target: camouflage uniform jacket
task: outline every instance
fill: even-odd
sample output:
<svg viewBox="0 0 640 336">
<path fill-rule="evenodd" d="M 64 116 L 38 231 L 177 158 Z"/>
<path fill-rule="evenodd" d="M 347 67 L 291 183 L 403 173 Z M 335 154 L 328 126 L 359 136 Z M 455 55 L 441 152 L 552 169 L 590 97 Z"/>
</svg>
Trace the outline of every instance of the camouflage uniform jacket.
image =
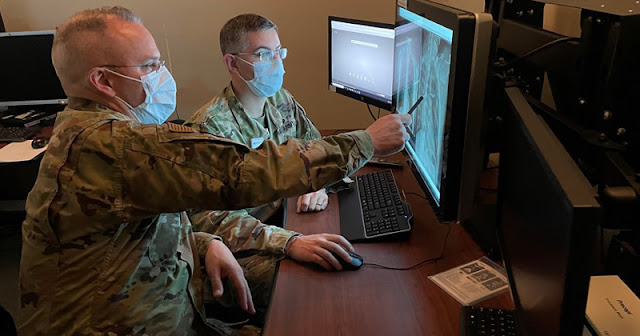
<svg viewBox="0 0 640 336">
<path fill-rule="evenodd" d="M 265 124 L 249 116 L 229 85 L 224 89 L 211 101 L 195 112 L 187 124 L 201 130 L 239 142 L 251 147 L 256 144 L 261 144 L 261 139 L 268 140 L 281 144 L 292 138 L 296 139 L 313 140 L 322 138 L 320 133 L 309 119 L 302 107 L 286 89 L 281 89 L 274 96 L 267 98 L 264 110 Z M 232 251 L 259 250 L 277 254 L 282 254 L 287 241 L 295 232 L 264 224 L 260 221 L 265 221 L 277 211 L 283 202 L 282 200 L 249 209 L 244 209 L 236 211 L 222 211 L 204 212 L 194 215 L 198 222 L 193 224 L 195 229 L 220 235 Z M 260 236 L 250 233 L 260 231 Z M 251 234 L 252 239 L 243 239 Z M 270 235 L 275 232 L 279 234 Z"/>
<path fill-rule="evenodd" d="M 27 217 L 23 225 L 23 243 L 20 276 L 21 303 L 17 321 L 21 335 L 191 335 L 216 333 L 203 322 L 204 279 L 202 265 L 208 244 L 214 236 L 203 233 L 193 233 L 186 209 L 234 209 L 243 208 L 318 189 L 353 172 L 370 159 L 373 149 L 370 137 L 362 131 L 316 141 L 292 141 L 281 147 L 268 141 L 260 150 L 252 151 L 245 146 L 179 125 L 143 125 L 93 102 L 71 98 L 69 107 L 58 115 L 49 147 L 43 158 L 36 183 L 27 200 Z M 224 334 L 231 331 L 219 326 L 216 332 Z"/>
</svg>

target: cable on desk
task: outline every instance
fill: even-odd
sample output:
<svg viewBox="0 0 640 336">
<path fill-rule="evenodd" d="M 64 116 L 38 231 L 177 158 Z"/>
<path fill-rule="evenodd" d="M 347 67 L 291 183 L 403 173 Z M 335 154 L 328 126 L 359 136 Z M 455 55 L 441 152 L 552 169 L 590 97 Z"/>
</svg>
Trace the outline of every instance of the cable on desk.
<svg viewBox="0 0 640 336">
<path fill-rule="evenodd" d="M 374 116 L 374 115 L 371 109 L 369 104 L 367 103 L 366 105 L 369 113 L 372 118 L 374 121 L 378 119 Z"/>
<path fill-rule="evenodd" d="M 441 251 L 438 257 L 430 258 L 421 261 L 411 266 L 407 267 L 399 267 L 387 266 L 374 263 L 366 263 L 368 262 L 363 263 L 363 266 L 371 266 L 385 269 L 394 270 L 410 270 L 418 267 L 428 262 L 437 261 L 443 258 L 445 249 L 447 244 L 451 229 L 452 222 L 441 222 L 441 224 L 446 225 L 448 228 Z M 416 193 L 410 192 L 404 192 L 403 190 L 403 194 L 416 196 L 423 199 L 428 202 L 428 198 L 425 197 Z"/>
<path fill-rule="evenodd" d="M 411 195 L 416 196 L 423 199 L 427 201 L 428 201 L 430 200 L 426 197 L 416 193 L 410 192 L 406 192 L 402 191 L 407 195 Z"/>
<path fill-rule="evenodd" d="M 418 267 L 428 262 L 437 261 L 443 258 L 448 239 L 451 229 L 451 221 L 447 223 L 448 228 L 441 251 L 438 257 L 430 258 L 421 261 L 411 266 L 407 267 L 399 267 L 387 266 L 374 263 L 366 263 L 368 262 L 363 263 L 363 266 L 371 266 L 379 268 L 387 269 L 392 270 L 410 270 Z M 441 223 L 444 224 L 446 223 Z"/>
</svg>

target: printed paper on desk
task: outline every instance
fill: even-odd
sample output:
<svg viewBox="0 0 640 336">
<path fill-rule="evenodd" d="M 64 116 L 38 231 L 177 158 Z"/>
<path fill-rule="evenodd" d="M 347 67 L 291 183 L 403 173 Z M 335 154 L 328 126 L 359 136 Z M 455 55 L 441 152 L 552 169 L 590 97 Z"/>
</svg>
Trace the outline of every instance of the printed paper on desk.
<svg viewBox="0 0 640 336">
<path fill-rule="evenodd" d="M 482 258 L 466 264 L 458 266 L 430 277 L 428 278 L 452 296 L 459 302 L 464 305 L 471 305 L 499 294 L 508 289 L 508 280 L 504 269 L 486 257 Z"/>
<path fill-rule="evenodd" d="M 31 144 L 33 140 L 29 140 L 21 142 L 13 142 L 0 149 L 0 163 L 8 163 L 15 162 L 28 161 L 33 159 L 41 153 L 45 151 L 48 145 L 42 148 L 37 149 L 33 149 Z"/>
</svg>

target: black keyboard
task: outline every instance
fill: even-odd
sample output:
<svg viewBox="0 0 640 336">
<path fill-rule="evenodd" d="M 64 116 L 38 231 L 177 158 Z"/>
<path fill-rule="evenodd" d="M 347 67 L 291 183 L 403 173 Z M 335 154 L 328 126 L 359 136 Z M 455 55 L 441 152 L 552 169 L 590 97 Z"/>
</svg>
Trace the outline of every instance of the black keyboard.
<svg viewBox="0 0 640 336">
<path fill-rule="evenodd" d="M 25 141 L 29 139 L 35 135 L 38 131 L 38 129 L 34 127 L 27 127 L 29 128 L 21 127 L 0 127 L 0 142 L 20 142 Z"/>
<path fill-rule="evenodd" d="M 460 336 L 476 336 L 480 335 L 485 336 L 518 336 L 516 321 L 513 311 L 492 308 L 488 308 L 468 306 L 463 306 L 461 311 L 460 324 Z"/>
<path fill-rule="evenodd" d="M 371 238 L 401 232 L 405 232 L 411 229 L 408 221 L 410 216 L 402 201 L 391 170 L 383 170 L 367 174 L 356 176 L 362 211 L 363 223 L 365 230 L 366 238 Z"/>
</svg>

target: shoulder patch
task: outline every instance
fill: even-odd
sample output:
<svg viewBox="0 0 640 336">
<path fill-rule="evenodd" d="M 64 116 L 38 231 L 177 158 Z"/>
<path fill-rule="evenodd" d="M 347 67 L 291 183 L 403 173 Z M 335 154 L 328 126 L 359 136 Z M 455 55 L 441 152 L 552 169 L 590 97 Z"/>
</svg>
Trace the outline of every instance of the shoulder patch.
<svg viewBox="0 0 640 336">
<path fill-rule="evenodd" d="M 197 130 L 191 127 L 183 125 L 173 123 L 169 122 L 170 123 L 167 123 L 169 130 L 173 132 L 184 133 L 194 133 L 198 132 Z"/>
<path fill-rule="evenodd" d="M 207 132 L 202 132 L 196 129 L 187 126 L 168 123 L 164 123 L 157 128 L 156 130 L 159 142 L 190 141 L 205 142 L 211 142 L 229 145 L 240 146 L 242 151 L 247 152 L 249 151 L 249 147 L 244 144 L 221 137 L 219 137 Z"/>
</svg>

